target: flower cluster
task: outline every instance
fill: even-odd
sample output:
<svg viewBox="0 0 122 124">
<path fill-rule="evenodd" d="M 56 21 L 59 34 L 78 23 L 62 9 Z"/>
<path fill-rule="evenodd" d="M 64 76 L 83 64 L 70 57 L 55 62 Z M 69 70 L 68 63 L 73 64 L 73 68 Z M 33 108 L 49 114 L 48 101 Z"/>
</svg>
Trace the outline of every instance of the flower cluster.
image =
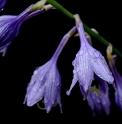
<svg viewBox="0 0 122 124">
<path fill-rule="evenodd" d="M 112 46 L 110 43 L 107 49 L 107 53 L 108 65 L 105 59 L 101 52 L 92 47 L 91 36 L 86 32 L 84 30 L 83 24 L 78 14 L 74 14 L 75 24 L 73 28 L 66 34 L 63 37 L 55 52 L 49 61 L 34 70 L 33 74 L 29 83 L 27 87 L 24 103 L 28 106 L 32 106 L 36 104 L 40 101 L 44 100 L 45 108 L 48 114 L 57 102 L 58 103 L 62 114 L 61 89 L 61 77 L 57 67 L 57 61 L 60 54 L 65 45 L 68 41 L 70 37 L 75 36 L 79 36 L 80 40 L 80 48 L 75 58 L 72 63 L 73 67 L 74 67 L 73 72 L 73 77 L 71 85 L 69 89 L 66 93 L 69 96 L 71 93 L 71 91 L 77 82 L 78 82 L 84 100 L 86 99 L 93 112 L 94 116 L 96 111 L 101 114 L 103 112 L 108 115 L 110 112 L 110 108 L 111 102 L 109 96 L 109 88 L 108 83 L 114 85 L 112 86 L 116 89 L 115 94 L 115 101 L 118 107 L 122 110 L 122 78 L 117 70 L 115 65 L 115 61 L 116 55 L 112 55 Z M 50 4 L 45 5 L 48 0 L 41 0 L 34 4 L 33 4 L 28 7 L 22 12 L 18 15 L 4 15 L 0 16 L 0 52 L 2 52 L 2 56 L 5 56 L 8 46 L 12 43 L 13 39 L 17 37 L 19 33 L 20 29 L 22 25 L 26 20 L 43 13 L 51 9 L 56 9 Z M 6 0 L 0 0 L 0 10 L 2 10 L 6 3 Z M 98 31 L 91 29 L 97 34 L 98 34 Z M 78 35 L 74 35 L 77 29 Z"/>
</svg>

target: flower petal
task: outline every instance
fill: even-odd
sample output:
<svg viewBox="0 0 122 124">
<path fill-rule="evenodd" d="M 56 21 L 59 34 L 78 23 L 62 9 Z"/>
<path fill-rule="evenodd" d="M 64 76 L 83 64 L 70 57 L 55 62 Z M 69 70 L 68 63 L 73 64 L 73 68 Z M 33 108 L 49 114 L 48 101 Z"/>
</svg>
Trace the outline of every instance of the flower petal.
<svg viewBox="0 0 122 124">
<path fill-rule="evenodd" d="M 78 66 L 76 68 L 74 67 L 77 71 L 79 68 L 79 71 L 77 72 L 78 78 L 78 80 L 80 84 L 83 88 L 84 91 L 86 92 L 89 88 L 92 82 L 93 76 L 93 71 L 91 67 L 91 64 L 89 60 L 89 56 L 87 52 L 83 54 L 80 53 L 83 51 L 79 51 L 81 52 L 77 54 L 76 61 Z"/>
<path fill-rule="evenodd" d="M 111 72 L 110 71 L 108 66 L 104 58 L 99 51 L 95 50 L 93 56 L 92 54 L 93 59 L 91 59 L 92 66 L 93 70 L 97 76 L 111 84 L 113 83 L 114 79 Z"/>
</svg>

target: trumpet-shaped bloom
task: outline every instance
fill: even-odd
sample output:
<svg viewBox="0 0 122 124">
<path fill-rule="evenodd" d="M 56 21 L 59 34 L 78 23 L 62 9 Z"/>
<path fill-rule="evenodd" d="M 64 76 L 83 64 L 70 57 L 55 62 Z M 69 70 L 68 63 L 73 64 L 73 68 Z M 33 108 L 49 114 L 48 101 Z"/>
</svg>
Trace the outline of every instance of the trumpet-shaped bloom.
<svg viewBox="0 0 122 124">
<path fill-rule="evenodd" d="M 0 0 L 0 11 L 3 9 L 6 3 L 6 0 Z"/>
<path fill-rule="evenodd" d="M 45 107 L 47 112 L 49 112 L 55 103 L 57 101 L 61 109 L 61 113 L 62 111 L 62 107 L 60 95 L 61 84 L 61 80 L 60 75 L 57 68 L 57 61 L 58 57 L 61 52 L 61 51 L 68 40 L 72 34 L 76 31 L 76 27 L 73 27 L 63 38 L 58 47 L 56 51 L 50 60 L 45 64 L 41 66 L 35 70 L 33 75 L 32 76 L 31 80 L 27 88 L 27 92 L 26 94 L 24 103 L 28 102 L 27 103 L 28 106 L 32 106 L 36 103 L 43 99 L 44 97 L 44 101 Z"/>
<path fill-rule="evenodd" d="M 35 11 L 35 12 L 30 13 L 28 12 L 29 10 L 33 5 L 30 6 L 17 16 L 7 15 L 0 16 L 0 52 L 4 53 L 3 54 L 3 56 L 4 56 L 8 47 L 11 43 L 13 39 L 17 36 L 20 30 L 20 28 L 23 22 L 28 19 L 34 16 L 43 12 L 44 12 L 44 9 Z"/>
<path fill-rule="evenodd" d="M 115 79 L 116 86 L 115 97 L 115 102 L 120 109 L 122 110 L 122 78 L 118 71 L 117 70 L 116 66 L 115 65 L 115 61 L 116 55 L 112 55 L 112 45 L 110 44 L 107 49 L 107 57 L 109 64 L 111 70 Z"/>
<path fill-rule="evenodd" d="M 73 64 L 74 68 L 73 72 L 74 76 L 69 91 L 67 91 L 67 95 L 69 95 L 72 89 L 76 83 L 78 81 L 79 81 L 79 85 L 81 86 L 85 93 L 87 93 L 89 89 L 93 79 L 93 74 L 95 73 L 97 76 L 111 84 L 113 84 L 114 79 L 104 58 L 101 53 L 92 47 L 88 42 L 85 36 L 83 26 L 81 21 L 78 15 L 75 15 L 76 22 L 76 26 L 78 31 L 81 43 L 81 46 L 79 51 L 76 55 L 76 57 L 72 64 Z"/>
<path fill-rule="evenodd" d="M 62 107 L 60 95 L 61 84 L 61 80 L 60 75 L 57 68 L 56 64 L 54 64 L 55 59 L 51 59 L 51 60 L 47 62 L 47 63 L 40 67 L 35 70 L 30 82 L 27 88 L 27 93 L 25 97 L 25 101 L 24 104 L 27 100 L 27 105 L 30 106 L 32 106 L 38 102 L 44 97 L 45 109 L 46 107 L 47 112 L 49 112 L 54 104 L 55 104 L 55 101 L 56 103 L 57 101 L 61 108 Z M 62 108 L 61 111 L 62 113 Z"/>
<path fill-rule="evenodd" d="M 109 91 L 108 85 L 106 81 L 104 81 L 98 77 L 96 75 L 95 79 L 98 80 L 99 80 L 100 85 L 99 90 L 99 94 L 95 93 L 97 92 L 95 88 L 94 91 L 90 91 L 88 94 L 87 99 L 88 104 L 92 110 L 93 112 L 94 117 L 95 115 L 95 111 L 99 113 L 100 114 L 101 114 L 103 110 L 107 116 L 110 112 L 110 107 L 111 103 L 109 98 L 109 94 L 108 89 Z"/>
</svg>

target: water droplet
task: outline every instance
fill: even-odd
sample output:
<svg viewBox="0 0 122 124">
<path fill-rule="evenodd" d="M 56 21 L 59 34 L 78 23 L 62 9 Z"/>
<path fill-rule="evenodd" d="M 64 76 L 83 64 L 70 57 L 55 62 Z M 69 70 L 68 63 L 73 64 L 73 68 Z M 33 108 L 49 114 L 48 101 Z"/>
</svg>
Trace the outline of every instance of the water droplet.
<svg viewBox="0 0 122 124">
<path fill-rule="evenodd" d="M 75 60 L 73 60 L 72 63 L 73 67 L 75 64 Z"/>
<path fill-rule="evenodd" d="M 4 9 L 3 7 L 0 11 L 0 12 L 4 10 Z"/>
<path fill-rule="evenodd" d="M 32 91 L 33 90 L 35 93 L 37 91 L 37 87 L 33 87 Z"/>
<path fill-rule="evenodd" d="M 39 92 L 43 91 L 41 90 L 43 89 L 39 89 Z"/>
<path fill-rule="evenodd" d="M 35 76 L 38 72 L 36 69 L 34 72 L 34 74 Z"/>
<path fill-rule="evenodd" d="M 56 86 L 59 86 L 60 82 L 56 82 Z"/>
<path fill-rule="evenodd" d="M 77 72 L 74 68 L 73 73 L 74 74 Z"/>
</svg>

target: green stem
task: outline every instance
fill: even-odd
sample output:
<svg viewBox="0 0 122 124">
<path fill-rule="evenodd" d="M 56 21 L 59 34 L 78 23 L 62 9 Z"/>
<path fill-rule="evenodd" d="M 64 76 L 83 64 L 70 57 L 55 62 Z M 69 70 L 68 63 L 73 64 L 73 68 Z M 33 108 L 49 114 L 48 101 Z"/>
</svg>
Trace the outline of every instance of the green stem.
<svg viewBox="0 0 122 124">
<path fill-rule="evenodd" d="M 87 25 L 83 23 L 84 29 L 86 32 L 92 36 L 97 39 L 105 45 L 108 46 L 109 43 L 111 43 L 106 40 L 100 35 L 91 30 Z M 74 19 L 74 15 L 67 10 L 57 2 L 54 0 L 47 0 L 47 2 L 53 6 L 58 9 L 63 13 L 69 17 L 69 18 Z M 118 56 L 122 57 L 122 54 L 114 47 L 113 46 L 113 50 Z"/>
<path fill-rule="evenodd" d="M 58 9 L 63 13 L 69 17 L 69 18 L 74 19 L 74 15 L 67 10 L 57 2 L 54 0 L 47 0 L 47 2 L 53 6 Z"/>
</svg>

